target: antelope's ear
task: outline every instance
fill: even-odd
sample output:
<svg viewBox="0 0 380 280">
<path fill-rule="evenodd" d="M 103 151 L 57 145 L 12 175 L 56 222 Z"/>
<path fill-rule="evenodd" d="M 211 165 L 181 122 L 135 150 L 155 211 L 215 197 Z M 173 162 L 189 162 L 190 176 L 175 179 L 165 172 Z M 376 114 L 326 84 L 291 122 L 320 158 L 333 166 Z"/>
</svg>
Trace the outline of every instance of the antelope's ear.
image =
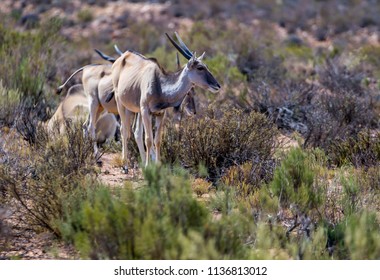
<svg viewBox="0 0 380 280">
<path fill-rule="evenodd" d="M 204 57 L 205 56 L 205 52 L 203 52 L 203 54 L 197 58 L 197 59 L 201 61 Z"/>
</svg>

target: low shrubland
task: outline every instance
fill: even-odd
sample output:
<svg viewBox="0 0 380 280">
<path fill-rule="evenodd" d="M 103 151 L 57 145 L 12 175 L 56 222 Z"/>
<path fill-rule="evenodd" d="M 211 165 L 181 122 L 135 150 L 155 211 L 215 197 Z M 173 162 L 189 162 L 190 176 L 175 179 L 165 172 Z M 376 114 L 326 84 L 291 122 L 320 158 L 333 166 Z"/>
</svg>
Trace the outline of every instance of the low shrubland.
<svg viewBox="0 0 380 280">
<path fill-rule="evenodd" d="M 112 191 L 104 186 L 88 188 L 85 196 L 66 201 L 68 209 L 60 223 L 60 229 L 65 239 L 74 244 L 83 258 L 106 259 L 270 259 L 374 259 L 379 257 L 378 253 L 380 248 L 379 219 L 376 215 L 379 199 L 379 191 L 372 181 L 360 182 L 355 177 L 335 175 L 336 189 L 329 189 L 329 174 L 326 157 L 321 150 L 303 151 L 299 147 L 286 153 L 281 165 L 275 169 L 273 180 L 244 194 L 235 184 L 227 186 L 226 181 L 220 182 L 218 190 L 211 193 L 210 200 L 197 200 L 194 196 L 191 187 L 191 176 L 181 168 L 177 167 L 171 170 L 161 166 L 150 166 L 144 171 L 145 181 L 138 189 L 126 188 Z M 342 168 L 341 174 L 351 171 Z M 373 195 L 371 203 L 368 199 L 369 194 Z"/>
<path fill-rule="evenodd" d="M 12 18 L 4 16 L 0 21 L 0 197 L 0 235 L 7 237 L 11 228 L 8 224 L 9 213 L 1 209 L 13 209 L 12 218 L 28 229 L 39 232 L 48 230 L 74 246 L 83 259 L 378 259 L 380 250 L 379 224 L 380 186 L 379 113 L 379 49 L 374 30 L 380 5 L 367 1 L 347 1 L 339 4 L 342 9 L 335 13 L 339 1 L 315 1 L 306 7 L 301 1 L 240 1 L 236 6 L 212 1 L 203 5 L 175 1 L 158 16 L 152 16 L 153 25 L 136 19 L 133 14 L 125 11 L 114 23 L 111 18 L 98 22 L 96 6 L 109 5 L 103 1 L 90 1 L 91 6 L 81 7 L 72 19 L 46 21 L 36 25 L 20 26 L 21 11 L 12 11 Z M 129 182 L 111 188 L 98 180 L 92 152 L 93 143 L 85 137 L 79 124 L 68 124 L 67 136 L 50 136 L 39 122 L 46 120 L 58 101 L 53 95 L 53 89 L 76 68 L 92 62 L 92 47 L 113 53 L 112 45 L 117 42 L 121 49 L 133 49 L 148 56 L 156 57 L 166 69 L 175 70 L 175 50 L 167 42 L 163 32 L 171 33 L 175 28 L 192 50 L 207 52 L 205 61 L 223 87 L 220 93 L 212 94 L 196 88 L 197 116 L 182 119 L 179 126 L 168 121 L 162 146 L 163 164 L 150 166 L 144 170 L 144 180 L 132 188 Z M 91 34 L 90 39 L 73 39 L 78 31 L 66 32 L 67 40 L 63 44 L 61 24 L 74 28 L 78 22 L 81 32 L 96 24 L 118 26 L 120 30 Z M 296 130 L 301 148 L 286 149 L 278 144 L 279 132 L 290 136 Z M 120 152 L 120 145 L 114 142 L 105 147 L 105 151 Z M 73 4 L 59 2 L 46 4 L 63 10 Z M 135 143 L 131 140 L 132 162 L 139 157 Z M 172 28 L 161 17 L 175 17 Z M 190 22 L 180 23 L 185 16 Z"/>
</svg>

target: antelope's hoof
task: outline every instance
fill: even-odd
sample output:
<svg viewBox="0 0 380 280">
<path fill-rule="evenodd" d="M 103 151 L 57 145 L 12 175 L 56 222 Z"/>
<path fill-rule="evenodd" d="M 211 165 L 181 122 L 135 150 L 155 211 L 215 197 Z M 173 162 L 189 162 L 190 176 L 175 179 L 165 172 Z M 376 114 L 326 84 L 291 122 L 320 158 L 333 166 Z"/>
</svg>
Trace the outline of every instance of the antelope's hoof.
<svg viewBox="0 0 380 280">
<path fill-rule="evenodd" d="M 96 164 L 98 167 L 102 167 L 103 165 L 103 161 L 102 160 L 98 160 L 97 159 Z"/>
<path fill-rule="evenodd" d="M 122 173 L 127 174 L 128 174 L 129 170 L 127 165 L 125 165 L 121 167 L 122 171 Z"/>
</svg>

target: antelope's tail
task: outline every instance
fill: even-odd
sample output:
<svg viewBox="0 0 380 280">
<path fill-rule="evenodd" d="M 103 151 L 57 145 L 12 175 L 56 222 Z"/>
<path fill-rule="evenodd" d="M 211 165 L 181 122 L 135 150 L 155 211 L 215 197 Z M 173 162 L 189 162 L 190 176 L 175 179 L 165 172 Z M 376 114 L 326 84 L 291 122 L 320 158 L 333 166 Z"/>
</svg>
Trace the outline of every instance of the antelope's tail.
<svg viewBox="0 0 380 280">
<path fill-rule="evenodd" d="M 90 64 L 92 65 L 87 65 L 83 67 L 80 68 L 73 73 L 64 83 L 65 84 L 63 84 L 57 88 L 56 93 L 59 94 L 61 93 L 63 89 L 70 80 L 78 73 L 84 70 L 84 68 L 88 66 L 93 66 L 98 65 L 100 64 Z"/>
</svg>

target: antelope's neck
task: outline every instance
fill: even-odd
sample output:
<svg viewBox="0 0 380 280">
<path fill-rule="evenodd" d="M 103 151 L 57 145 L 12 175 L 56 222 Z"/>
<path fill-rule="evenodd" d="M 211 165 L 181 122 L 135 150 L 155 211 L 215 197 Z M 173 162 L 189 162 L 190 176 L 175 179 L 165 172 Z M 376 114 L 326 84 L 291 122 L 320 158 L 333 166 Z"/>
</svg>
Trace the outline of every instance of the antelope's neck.
<svg viewBox="0 0 380 280">
<path fill-rule="evenodd" d="M 168 103 L 172 106 L 177 106 L 184 99 L 185 95 L 189 92 L 192 87 L 192 83 L 190 81 L 188 77 L 188 71 L 186 67 L 178 72 L 166 75 L 161 78 L 161 82 L 162 98 Z"/>
</svg>

